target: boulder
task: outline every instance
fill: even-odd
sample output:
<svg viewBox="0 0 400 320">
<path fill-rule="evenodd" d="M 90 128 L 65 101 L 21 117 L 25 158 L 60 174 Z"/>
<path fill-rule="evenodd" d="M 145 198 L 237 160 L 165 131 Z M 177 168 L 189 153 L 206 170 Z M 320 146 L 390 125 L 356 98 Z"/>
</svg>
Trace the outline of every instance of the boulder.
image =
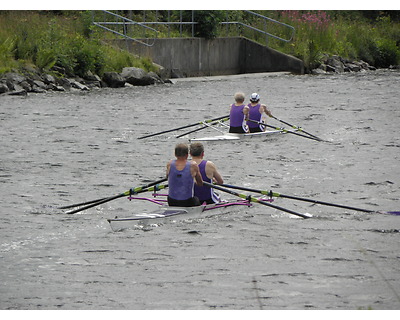
<svg viewBox="0 0 400 320">
<path fill-rule="evenodd" d="M 154 84 L 157 81 L 152 77 L 144 70 L 140 68 L 130 67 L 125 67 L 127 68 L 123 68 L 121 75 L 125 80 L 126 82 L 131 84 L 135 86 L 142 86 Z"/>
<path fill-rule="evenodd" d="M 70 79 L 71 87 L 74 88 L 81 90 L 87 91 L 90 89 L 87 86 L 78 81 L 74 79 Z"/>
<path fill-rule="evenodd" d="M 119 73 L 115 72 L 105 72 L 102 79 L 106 84 L 108 86 L 112 88 L 124 87 L 126 82 L 125 80 Z"/>
<path fill-rule="evenodd" d="M 344 72 L 345 67 L 339 56 L 332 56 L 328 58 L 325 63 L 328 66 L 333 70 L 338 73 Z"/>
<path fill-rule="evenodd" d="M 9 89 L 6 83 L 2 82 L 0 82 L 0 94 L 5 93 L 9 91 Z"/>
<path fill-rule="evenodd" d="M 65 91 L 66 90 L 70 90 L 72 86 L 70 81 L 68 80 L 70 79 L 64 78 L 58 78 L 56 81 L 56 85 L 59 86 L 63 87 Z"/>
<path fill-rule="evenodd" d="M 55 77 L 49 74 L 44 74 L 42 78 L 43 78 L 44 83 L 49 84 L 55 84 L 56 82 L 56 81 Z"/>
<path fill-rule="evenodd" d="M 154 82 L 159 84 L 163 84 L 165 82 L 154 72 L 149 72 L 148 75 L 149 76 L 154 79 Z"/>
</svg>

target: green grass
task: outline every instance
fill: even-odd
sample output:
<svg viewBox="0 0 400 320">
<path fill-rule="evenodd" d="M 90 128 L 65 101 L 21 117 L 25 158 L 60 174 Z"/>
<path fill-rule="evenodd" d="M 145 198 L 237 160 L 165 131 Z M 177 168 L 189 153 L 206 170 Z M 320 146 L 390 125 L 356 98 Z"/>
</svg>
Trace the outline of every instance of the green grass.
<svg viewBox="0 0 400 320">
<path fill-rule="evenodd" d="M 95 30 L 90 22 L 90 13 L 79 11 L 0 11 L 0 74 L 29 65 L 37 67 L 40 71 L 49 71 L 52 67 L 57 66 L 59 70 L 63 70 L 68 77 L 74 75 L 83 76 L 90 71 L 101 76 L 106 71 L 122 72 L 122 68 L 133 66 L 142 68 L 148 71 L 154 71 L 154 67 L 148 58 L 140 58 L 102 42 L 103 33 Z"/>
<path fill-rule="evenodd" d="M 113 39 L 114 35 L 91 25 L 91 12 L 81 11 L 0 11 L 0 74 L 29 65 L 34 66 L 42 71 L 47 71 L 56 66 L 58 70 L 63 70 L 66 75 L 76 75 L 83 76 L 90 71 L 101 76 L 104 72 L 111 71 L 121 72 L 122 68 L 131 66 L 143 68 L 147 71 L 155 71 L 149 58 L 140 58 L 127 52 L 105 44 L 101 39 Z M 326 55 L 338 55 L 349 60 L 363 60 L 378 68 L 399 64 L 400 56 L 400 23 L 392 19 L 400 16 L 397 11 L 379 13 L 371 18 L 371 11 L 257 11 L 261 14 L 296 27 L 294 40 L 287 44 L 269 37 L 268 46 L 299 58 L 305 62 L 306 70 L 315 69 Z M 222 19 L 229 15 L 232 21 L 240 21 L 262 30 L 266 27 L 259 19 L 243 11 L 220 11 L 212 13 Z M 266 45 L 266 37 L 249 30 L 240 30 L 236 27 L 230 27 L 228 31 L 224 25 L 213 30 L 217 36 L 231 36 L 240 34 Z M 156 14 L 154 10 L 145 12 L 147 21 L 151 20 L 166 21 L 167 11 L 160 11 Z M 165 26 L 160 26 L 158 37 L 180 36 L 177 27 L 169 29 Z M 272 24 L 267 26 L 268 32 L 288 39 L 288 33 L 281 27 Z M 143 11 L 133 11 L 137 16 L 131 17 L 140 22 Z M 132 36 L 143 36 L 142 32 L 131 27 Z M 184 27 L 184 34 L 191 36 L 191 27 Z M 171 17 L 178 19 L 180 11 L 172 11 Z M 218 19 L 207 23 L 218 23 Z M 207 17 L 203 12 L 203 20 Z"/>
<path fill-rule="evenodd" d="M 400 23 L 393 21 L 389 16 L 381 15 L 374 19 L 366 19 L 362 12 L 357 11 L 353 12 L 341 12 L 311 11 L 307 12 L 299 11 L 284 11 L 275 13 L 277 20 L 290 24 L 296 28 L 295 40 L 289 44 L 279 43 L 275 41 L 273 45 L 280 51 L 293 55 L 303 60 L 309 69 L 319 64 L 324 55 L 337 55 L 350 60 L 363 60 L 376 67 L 383 68 L 399 64 L 400 56 Z"/>
</svg>

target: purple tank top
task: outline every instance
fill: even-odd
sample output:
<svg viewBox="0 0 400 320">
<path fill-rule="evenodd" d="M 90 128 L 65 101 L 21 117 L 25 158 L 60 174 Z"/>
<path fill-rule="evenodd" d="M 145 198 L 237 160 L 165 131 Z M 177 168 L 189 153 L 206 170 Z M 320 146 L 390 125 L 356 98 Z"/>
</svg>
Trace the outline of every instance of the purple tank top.
<svg viewBox="0 0 400 320">
<path fill-rule="evenodd" d="M 242 127 L 245 116 L 243 113 L 243 108 L 244 110 L 245 105 L 237 106 L 234 104 L 231 105 L 230 118 L 230 126 L 233 127 Z"/>
<path fill-rule="evenodd" d="M 248 104 L 249 110 L 249 119 L 256 121 L 261 122 L 261 114 L 259 111 L 260 107 L 260 103 L 255 106 L 251 106 L 251 104 Z M 260 125 L 256 123 L 249 121 L 247 121 L 247 124 L 249 128 L 255 128 L 260 127 Z"/>
<path fill-rule="evenodd" d="M 170 166 L 170 170 L 168 176 L 168 188 L 169 190 L 168 195 L 172 198 L 176 200 L 186 200 L 194 196 L 194 180 L 191 174 L 190 169 L 191 165 L 188 160 L 185 166 L 181 171 L 177 169 L 175 164 L 176 160 L 173 160 Z"/>
<path fill-rule="evenodd" d="M 206 186 L 199 186 L 195 185 L 194 188 L 194 195 L 198 197 L 201 202 L 212 198 L 212 190 L 210 187 Z M 202 160 L 202 162 L 198 165 L 200 170 L 201 175 L 204 182 L 205 181 L 210 183 L 213 181 L 207 177 L 205 169 L 207 161 L 206 160 Z"/>
</svg>

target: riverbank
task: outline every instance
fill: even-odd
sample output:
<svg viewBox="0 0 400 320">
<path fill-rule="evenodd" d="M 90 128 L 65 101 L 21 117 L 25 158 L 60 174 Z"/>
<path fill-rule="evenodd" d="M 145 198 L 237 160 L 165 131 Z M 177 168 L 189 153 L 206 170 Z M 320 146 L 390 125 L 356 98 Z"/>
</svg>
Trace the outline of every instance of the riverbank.
<svg viewBox="0 0 400 320">
<path fill-rule="evenodd" d="M 0 96 L 9 95 L 20 95 L 25 96 L 30 93 L 44 93 L 48 91 L 57 91 L 61 92 L 70 91 L 82 91 L 99 90 L 103 88 L 120 88 L 130 86 L 141 86 L 169 84 L 174 82 L 162 76 L 162 67 L 158 66 L 158 73 L 154 72 L 148 72 L 140 68 L 130 67 L 123 68 L 122 72 L 105 72 L 102 77 L 90 72 L 83 78 L 78 76 L 72 77 L 58 77 L 53 74 L 41 72 L 37 69 L 33 68 L 25 68 L 20 71 L 10 72 L 0 76 Z M 374 71 L 378 69 L 364 61 L 351 61 L 338 56 L 327 56 L 323 61 L 318 68 L 311 70 L 311 74 L 315 75 L 324 74 L 351 73 Z M 391 66 L 390 69 L 399 69 L 399 66 Z"/>
<path fill-rule="evenodd" d="M 102 77 L 95 74 L 89 73 L 84 77 L 58 77 L 48 73 L 43 73 L 33 68 L 28 69 L 26 68 L 21 72 L 12 72 L 4 74 L 0 79 L 0 95 L 21 95 L 25 96 L 29 93 L 43 93 L 47 91 L 87 91 L 99 89 L 106 87 L 117 88 L 128 86 L 140 86 L 162 84 L 170 82 L 168 79 L 162 79 L 156 72 L 147 72 L 141 68 L 129 67 L 125 67 L 121 73 L 115 72 L 105 72 Z"/>
</svg>

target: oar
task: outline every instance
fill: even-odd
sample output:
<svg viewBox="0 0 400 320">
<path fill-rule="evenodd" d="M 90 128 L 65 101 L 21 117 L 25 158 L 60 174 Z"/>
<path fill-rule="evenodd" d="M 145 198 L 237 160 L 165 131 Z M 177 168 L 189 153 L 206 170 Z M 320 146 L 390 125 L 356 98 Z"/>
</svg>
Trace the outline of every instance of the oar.
<svg viewBox="0 0 400 320">
<path fill-rule="evenodd" d="M 157 188 L 163 189 L 167 186 L 157 186 L 158 184 L 167 180 L 167 178 L 164 178 L 157 181 L 148 184 L 144 186 L 133 188 L 123 193 L 113 196 L 101 199 L 101 200 L 90 204 L 80 208 L 65 212 L 68 214 L 73 214 L 93 207 L 113 200 L 126 196 L 137 193 L 151 191 L 157 190 Z M 156 186 L 157 187 L 153 187 L 151 186 Z"/>
<path fill-rule="evenodd" d="M 57 208 L 59 209 L 67 209 L 75 207 L 77 207 L 90 204 L 93 203 L 94 203 L 107 199 L 107 197 L 103 197 L 105 198 L 101 198 L 93 200 L 92 200 L 85 202 L 69 205 L 64 206 L 60 207 Z"/>
<path fill-rule="evenodd" d="M 223 184 L 222 186 L 229 188 L 234 189 L 252 192 L 258 193 L 272 197 L 278 197 L 308 202 L 315 204 L 317 204 L 335 207 L 358 211 L 370 213 L 376 213 L 385 214 L 400 215 L 400 211 L 387 211 L 389 212 L 371 210 L 365 209 L 344 205 L 331 203 L 317 200 L 298 197 L 294 196 L 286 195 L 275 192 L 264 190 L 260 190 L 244 187 L 235 186 L 233 185 Z"/>
<path fill-rule="evenodd" d="M 323 141 L 324 140 L 306 131 L 300 127 L 291 124 L 276 117 L 272 115 L 270 117 L 274 118 L 276 120 L 293 128 L 303 132 L 316 139 L 319 140 Z"/>
<path fill-rule="evenodd" d="M 265 124 L 266 123 L 259 122 L 251 119 L 247 119 L 247 121 L 253 122 L 263 126 L 267 127 L 284 132 L 284 133 L 288 133 L 297 135 L 303 137 L 313 140 L 318 141 L 322 141 L 322 140 L 314 138 L 310 136 L 301 134 L 296 132 L 290 131 L 286 129 Z"/>
<path fill-rule="evenodd" d="M 289 209 L 283 208 L 272 204 L 266 201 L 264 201 L 257 199 L 257 198 L 238 193 L 228 189 L 203 181 L 203 185 L 204 184 L 208 186 L 219 190 L 236 196 L 250 201 L 253 202 L 261 204 L 280 210 L 291 214 L 305 218 L 311 218 L 312 216 L 311 214 L 307 213 L 304 214 L 293 211 Z"/>
<path fill-rule="evenodd" d="M 225 116 L 227 115 L 220 117 L 212 119 L 206 120 L 191 124 L 176 128 L 163 131 L 156 133 L 155 133 L 140 137 L 137 139 L 142 139 L 158 135 L 170 132 L 195 126 L 200 124 L 207 123 L 222 119 L 230 116 Z"/>
<path fill-rule="evenodd" d="M 199 131 L 209 127 L 211 125 L 204 125 L 203 127 L 199 128 L 193 130 L 180 135 L 176 136 L 176 138 L 179 138 L 183 136 L 191 134 L 191 133 Z M 213 125 L 217 124 L 222 121 L 226 121 L 229 120 L 229 115 L 228 117 L 214 121 L 212 121 L 214 122 L 210 124 Z M 204 124 L 203 122 L 202 124 Z"/>
</svg>

